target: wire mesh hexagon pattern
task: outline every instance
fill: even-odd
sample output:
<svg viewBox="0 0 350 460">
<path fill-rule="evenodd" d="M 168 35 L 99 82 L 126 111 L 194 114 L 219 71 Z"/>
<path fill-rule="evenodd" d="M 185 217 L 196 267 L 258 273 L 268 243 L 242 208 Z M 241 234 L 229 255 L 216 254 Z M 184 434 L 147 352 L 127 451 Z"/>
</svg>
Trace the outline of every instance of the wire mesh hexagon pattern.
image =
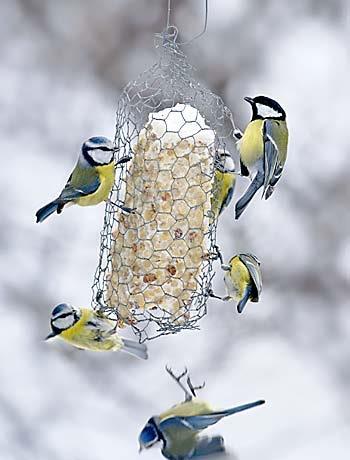
<svg viewBox="0 0 350 460">
<path fill-rule="evenodd" d="M 195 78 L 193 69 L 176 41 L 176 29 L 172 27 L 158 37 L 159 61 L 125 87 L 119 99 L 116 116 L 116 131 L 115 140 L 117 167 L 116 183 L 106 207 L 99 262 L 93 286 L 93 307 L 116 321 L 120 327 L 131 326 L 141 341 L 187 329 L 198 328 L 198 322 L 206 313 L 206 306 L 214 273 L 213 260 L 216 255 L 216 217 L 211 211 L 211 202 L 215 187 L 214 177 L 216 153 L 221 149 L 226 149 L 231 137 L 231 115 L 221 99 L 203 86 Z"/>
</svg>

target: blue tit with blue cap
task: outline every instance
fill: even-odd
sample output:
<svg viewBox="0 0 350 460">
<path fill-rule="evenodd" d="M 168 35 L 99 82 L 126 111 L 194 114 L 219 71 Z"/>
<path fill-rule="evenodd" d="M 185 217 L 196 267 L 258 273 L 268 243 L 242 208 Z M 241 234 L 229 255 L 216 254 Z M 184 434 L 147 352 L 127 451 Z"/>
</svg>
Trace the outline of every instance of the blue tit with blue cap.
<svg viewBox="0 0 350 460">
<path fill-rule="evenodd" d="M 115 178 L 114 149 L 113 143 L 107 137 L 91 137 L 83 143 L 81 149 L 76 165 L 60 195 L 54 200 L 37 211 L 36 218 L 36 222 L 42 222 L 54 213 L 60 214 L 64 208 L 74 204 L 81 206 L 93 206 L 107 200 L 113 186 Z M 121 164 L 129 160 L 129 156 L 120 159 L 117 164 Z M 119 206 L 126 211 L 131 211 L 130 209 Z"/>
<path fill-rule="evenodd" d="M 147 359 L 148 357 L 146 345 L 133 340 L 121 337 L 117 332 L 116 327 L 116 323 L 102 315 L 102 314 L 89 308 L 78 308 L 66 303 L 56 305 L 51 314 L 51 333 L 47 336 L 45 340 L 52 339 L 56 337 L 80 349 L 102 352 L 111 351 L 124 351 L 136 357 L 143 359 Z"/>
<path fill-rule="evenodd" d="M 263 187 L 263 192 L 262 196 L 267 199 L 271 196 L 277 183 L 281 177 L 287 156 L 288 138 L 288 131 L 286 119 L 286 113 L 279 103 L 269 97 L 263 96 L 258 96 L 253 98 L 247 97 L 243 98 L 252 106 L 252 118 L 242 135 L 238 135 L 237 147 L 240 155 L 241 175 L 245 176 L 249 176 L 255 173 L 254 178 L 245 193 L 237 202 L 235 208 L 235 219 L 239 218 L 259 189 Z"/>
<path fill-rule="evenodd" d="M 169 367 L 165 368 L 169 374 L 180 386 L 185 394 L 185 400 L 157 416 L 151 417 L 139 435 L 139 441 L 140 451 L 150 448 L 158 443 L 161 443 L 161 451 L 163 456 L 170 460 L 185 460 L 218 453 L 225 451 L 224 440 L 222 436 L 200 436 L 201 432 L 210 426 L 215 424 L 223 418 L 249 409 L 264 404 L 265 401 L 261 400 L 220 411 L 215 411 L 204 401 L 199 400 L 196 396 L 196 390 L 203 388 L 204 384 L 198 387 L 194 387 L 189 377 L 187 377 L 187 388 L 180 380 L 187 374 L 187 370 L 178 376 L 175 376 Z"/>
<path fill-rule="evenodd" d="M 215 170 L 214 174 L 213 193 L 211 201 L 211 210 L 215 219 L 219 217 L 224 210 L 230 203 L 233 197 L 235 187 L 236 179 L 235 164 L 229 152 L 220 148 L 217 153 L 214 164 Z"/>
</svg>

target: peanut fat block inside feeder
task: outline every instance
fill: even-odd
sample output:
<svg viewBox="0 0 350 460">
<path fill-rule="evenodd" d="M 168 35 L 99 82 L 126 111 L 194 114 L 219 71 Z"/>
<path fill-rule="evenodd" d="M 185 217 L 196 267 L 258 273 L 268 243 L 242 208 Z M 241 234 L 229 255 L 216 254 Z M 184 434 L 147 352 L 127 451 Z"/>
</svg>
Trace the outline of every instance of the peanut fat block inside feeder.
<svg viewBox="0 0 350 460">
<path fill-rule="evenodd" d="M 128 165 L 125 192 L 125 206 L 136 209 L 133 214 L 117 213 L 117 226 L 113 233 L 112 258 L 112 272 L 109 285 L 108 299 L 111 306 L 117 306 L 120 325 L 136 323 L 134 314 L 148 310 L 155 314 L 165 312 L 173 317 L 175 321 L 181 321 L 181 317 L 188 319 L 186 306 L 190 305 L 192 296 L 198 291 L 197 279 L 204 261 L 208 255 L 209 245 L 206 236 L 210 224 L 208 214 L 210 208 L 213 180 L 213 166 L 215 133 L 207 125 L 197 109 L 189 105 L 176 104 L 176 106 L 149 114 L 148 121 L 131 147 L 133 152 L 133 158 Z"/>
</svg>

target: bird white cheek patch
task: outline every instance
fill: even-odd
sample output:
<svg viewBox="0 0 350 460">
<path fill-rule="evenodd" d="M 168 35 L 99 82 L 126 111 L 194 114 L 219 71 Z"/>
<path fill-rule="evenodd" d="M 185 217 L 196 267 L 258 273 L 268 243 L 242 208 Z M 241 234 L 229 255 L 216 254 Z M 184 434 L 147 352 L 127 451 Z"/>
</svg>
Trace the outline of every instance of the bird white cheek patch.
<svg viewBox="0 0 350 460">
<path fill-rule="evenodd" d="M 107 164 L 111 162 L 113 157 L 113 153 L 108 151 L 104 151 L 99 149 L 95 149 L 89 152 L 89 153 L 92 158 L 96 163 L 103 164 Z"/>
<path fill-rule="evenodd" d="M 64 330 L 72 326 L 74 322 L 74 320 L 72 316 L 66 316 L 68 317 L 59 318 L 59 317 L 53 320 L 53 324 L 55 327 L 59 329 Z"/>
<path fill-rule="evenodd" d="M 277 118 L 281 116 L 281 113 L 277 111 L 272 108 L 262 104 L 256 104 L 258 112 L 259 115 L 264 118 Z"/>
</svg>

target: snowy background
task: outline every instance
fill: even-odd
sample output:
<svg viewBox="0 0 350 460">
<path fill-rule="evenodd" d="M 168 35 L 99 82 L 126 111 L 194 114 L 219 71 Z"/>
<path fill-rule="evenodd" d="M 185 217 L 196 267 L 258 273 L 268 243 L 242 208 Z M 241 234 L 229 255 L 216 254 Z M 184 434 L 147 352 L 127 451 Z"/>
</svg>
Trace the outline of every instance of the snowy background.
<svg viewBox="0 0 350 460">
<path fill-rule="evenodd" d="M 207 33 L 186 50 L 198 71 L 199 78 L 222 97 L 233 110 L 237 124 L 244 128 L 250 117 L 250 108 L 241 98 L 264 93 L 277 99 L 287 111 L 290 131 L 289 157 L 282 181 L 269 202 L 255 201 L 238 223 L 233 221 L 233 207 L 226 211 L 220 223 L 220 240 L 227 258 L 235 252 L 251 250 L 263 261 L 264 289 L 261 303 L 248 305 L 243 315 L 236 315 L 233 305 L 211 302 L 200 332 L 189 332 L 151 342 L 149 362 L 136 361 L 123 354 L 96 355 L 76 350 L 57 342 L 48 344 L 41 340 L 48 332 L 51 307 L 64 300 L 77 305 L 90 305 L 91 286 L 96 265 L 104 207 L 71 209 L 41 225 L 35 224 L 34 212 L 61 190 L 75 162 L 81 141 L 92 135 L 114 136 L 114 112 L 119 91 L 128 81 L 154 62 L 153 34 L 164 29 L 167 0 L 1 0 L 0 40 L 1 221 L 0 244 L 1 257 L 0 452 L 1 460 L 103 460 L 107 458 L 138 459 L 137 435 L 147 419 L 183 397 L 163 370 L 167 362 L 180 371 L 186 363 L 195 382 L 207 381 L 202 396 L 220 408 L 263 398 L 267 405 L 222 421 L 210 431 L 224 435 L 230 458 L 274 460 L 348 459 L 350 448 L 350 319 L 348 295 L 350 284 L 349 179 L 350 157 L 348 116 L 349 94 L 349 2 L 345 0 L 211 0 Z M 173 20 L 186 40 L 202 30 L 203 0 L 174 0 Z M 143 453 L 145 460 L 162 458 L 158 449 Z"/>
</svg>

